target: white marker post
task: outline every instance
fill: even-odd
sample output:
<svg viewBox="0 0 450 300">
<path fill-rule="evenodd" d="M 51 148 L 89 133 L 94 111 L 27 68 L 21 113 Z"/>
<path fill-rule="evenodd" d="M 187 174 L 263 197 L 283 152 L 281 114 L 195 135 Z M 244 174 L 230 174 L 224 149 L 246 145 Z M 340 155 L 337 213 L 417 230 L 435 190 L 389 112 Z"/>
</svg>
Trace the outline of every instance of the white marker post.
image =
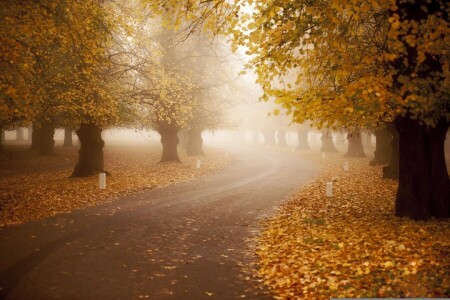
<svg viewBox="0 0 450 300">
<path fill-rule="evenodd" d="M 106 189 L 106 174 L 104 173 L 100 173 L 99 176 L 99 189 Z"/>
<path fill-rule="evenodd" d="M 326 185 L 326 196 L 328 197 L 332 197 L 332 189 L 333 185 L 332 182 L 327 182 Z"/>
<path fill-rule="evenodd" d="M 202 160 L 198 159 L 196 161 L 196 169 L 199 169 L 201 166 L 201 161 Z"/>
<path fill-rule="evenodd" d="M 343 167 L 345 172 L 348 172 L 349 170 L 349 162 L 344 162 L 344 166 Z"/>
</svg>

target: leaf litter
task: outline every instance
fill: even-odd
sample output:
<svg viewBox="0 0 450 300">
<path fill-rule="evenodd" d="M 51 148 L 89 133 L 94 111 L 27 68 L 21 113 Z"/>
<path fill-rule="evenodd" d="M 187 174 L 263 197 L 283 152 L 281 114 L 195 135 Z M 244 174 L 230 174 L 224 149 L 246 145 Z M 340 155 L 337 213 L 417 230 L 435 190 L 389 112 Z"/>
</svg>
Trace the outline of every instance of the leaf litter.
<svg viewBox="0 0 450 300">
<path fill-rule="evenodd" d="M 233 162 L 233 158 L 227 155 L 222 150 L 206 148 L 207 155 L 200 157 L 188 157 L 183 151 L 179 151 L 181 162 L 158 163 L 161 153 L 160 147 L 153 147 L 136 145 L 126 147 L 116 146 L 105 147 L 104 153 L 105 159 L 105 169 L 113 175 L 107 177 L 107 190 L 99 190 L 98 176 L 94 176 L 82 178 L 69 178 L 77 160 L 77 148 L 56 148 L 57 155 L 49 157 L 37 157 L 25 148 L 13 149 L 9 156 L 0 158 L 2 166 L 0 170 L 0 226 L 16 224 L 69 212 L 78 209 L 110 202 L 124 195 L 142 190 L 158 188 L 193 179 L 200 176 L 218 171 Z M 196 168 L 197 158 L 202 160 L 201 168 Z"/>
<path fill-rule="evenodd" d="M 256 252 L 259 262 L 257 276 L 271 291 L 276 299 L 294 299 L 298 298 L 315 299 L 370 297 L 450 297 L 450 220 L 433 220 L 425 222 L 418 222 L 394 216 L 394 206 L 397 181 L 391 180 L 383 180 L 381 166 L 369 167 L 369 159 L 344 159 L 341 154 L 329 155 L 324 160 L 314 157 L 321 164 L 321 173 L 317 179 L 303 187 L 282 206 L 274 217 L 265 222 L 262 234 L 258 238 Z M 333 182 L 333 197 L 326 197 L 325 190 L 326 182 Z M 345 172 L 342 165 L 349 160 L 350 170 Z M 313 156 L 304 152 L 303 156 L 311 159 Z"/>
</svg>

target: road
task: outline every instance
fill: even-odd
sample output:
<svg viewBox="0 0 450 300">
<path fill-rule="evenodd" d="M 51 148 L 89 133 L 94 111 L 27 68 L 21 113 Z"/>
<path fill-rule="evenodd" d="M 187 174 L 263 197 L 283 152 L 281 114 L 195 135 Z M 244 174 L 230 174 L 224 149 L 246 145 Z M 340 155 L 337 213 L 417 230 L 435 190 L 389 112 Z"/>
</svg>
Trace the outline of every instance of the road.
<svg viewBox="0 0 450 300">
<path fill-rule="evenodd" d="M 318 173 L 314 163 L 302 160 L 293 153 L 282 153 L 278 151 L 256 148 L 237 148 L 228 150 L 237 157 L 237 162 L 218 173 L 168 187 L 141 192 L 124 197 L 112 203 L 15 226 L 0 228 L 0 299 L 240 299 L 269 299 L 267 292 L 257 287 L 255 282 L 245 270 L 251 269 L 254 258 L 251 253 L 252 243 L 250 239 L 256 235 L 260 221 L 272 213 L 276 206 L 299 186 L 312 179 Z"/>
</svg>

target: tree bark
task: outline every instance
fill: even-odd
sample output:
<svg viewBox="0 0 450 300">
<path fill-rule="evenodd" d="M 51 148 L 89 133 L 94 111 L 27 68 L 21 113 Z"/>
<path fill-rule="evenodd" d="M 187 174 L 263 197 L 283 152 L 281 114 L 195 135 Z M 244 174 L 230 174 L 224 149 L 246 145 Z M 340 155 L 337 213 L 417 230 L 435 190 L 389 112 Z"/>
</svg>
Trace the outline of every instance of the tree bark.
<svg viewBox="0 0 450 300">
<path fill-rule="evenodd" d="M 297 149 L 302 150 L 310 150 L 310 146 L 308 142 L 308 130 L 301 129 L 297 131 L 298 141 Z"/>
<path fill-rule="evenodd" d="M 97 125 L 90 123 L 82 123 L 76 133 L 80 143 L 79 158 L 71 177 L 85 177 L 94 175 L 98 173 L 107 173 L 104 168 L 104 157 L 103 153 L 104 143 L 101 136 L 102 129 Z"/>
<path fill-rule="evenodd" d="M 198 129 L 190 129 L 188 131 L 187 152 L 188 156 L 197 156 L 204 155 L 204 153 L 202 147 L 203 143 L 202 136 L 201 137 L 202 130 Z"/>
<path fill-rule="evenodd" d="M 284 130 L 279 130 L 276 134 L 278 145 L 278 146 L 282 147 L 286 147 L 287 146 L 286 137 L 286 131 Z"/>
<path fill-rule="evenodd" d="M 54 148 L 55 140 L 54 142 L 54 137 L 55 127 L 52 122 L 51 122 L 46 121 L 42 122 L 41 127 L 39 133 L 40 137 L 39 138 L 40 141 L 39 146 L 39 150 L 38 154 L 41 156 L 45 156 L 54 155 L 55 153 Z"/>
<path fill-rule="evenodd" d="M 41 140 L 41 135 L 40 131 L 41 131 L 40 127 L 38 125 L 34 124 L 32 130 L 31 139 L 31 143 L 30 150 L 36 150 L 40 148 Z"/>
<path fill-rule="evenodd" d="M 73 147 L 72 129 L 67 127 L 65 128 L 64 129 L 64 140 L 63 147 Z"/>
<path fill-rule="evenodd" d="M 347 153 L 343 156 L 350 158 L 366 157 L 366 155 L 364 152 L 363 144 L 362 143 L 362 139 L 360 131 L 356 130 L 357 131 L 350 132 L 347 134 L 348 144 L 348 148 Z"/>
<path fill-rule="evenodd" d="M 173 161 L 180 162 L 177 150 L 177 146 L 179 141 L 177 133 L 178 134 L 179 127 L 173 124 L 166 124 L 158 126 L 157 130 L 161 137 L 161 141 L 163 148 L 162 154 L 160 162 L 164 162 Z"/>
<path fill-rule="evenodd" d="M 370 165 L 383 165 L 388 164 L 391 156 L 392 148 L 391 144 L 392 142 L 392 135 L 387 128 L 383 128 L 374 132 L 376 138 L 376 142 L 374 155 L 374 159 L 370 163 Z"/>
<path fill-rule="evenodd" d="M 265 141 L 265 145 L 275 145 L 275 135 L 274 131 L 270 130 L 264 130 L 263 133 Z"/>
<path fill-rule="evenodd" d="M 330 130 L 322 130 L 322 134 L 321 139 L 322 143 L 321 152 L 327 152 L 329 153 L 334 152 L 338 152 L 338 151 L 333 142 L 331 132 Z"/>
<path fill-rule="evenodd" d="M 388 166 L 383 167 L 383 178 L 388 179 L 393 179 L 397 180 L 399 177 L 399 136 L 398 132 L 396 128 L 391 127 L 390 129 L 389 129 L 392 136 L 391 145 L 391 151 L 390 162 Z"/>
<path fill-rule="evenodd" d="M 5 138 L 4 130 L 3 125 L 0 125 L 0 153 L 4 152 L 3 151 L 3 149 Z"/>
<path fill-rule="evenodd" d="M 16 141 L 22 141 L 26 140 L 24 138 L 24 133 L 23 128 L 17 128 L 16 131 Z"/>
<path fill-rule="evenodd" d="M 450 123 L 444 119 L 439 121 L 435 128 L 428 127 L 418 121 L 405 116 L 406 117 L 397 117 L 395 124 L 399 134 L 399 184 L 395 206 L 395 215 L 401 217 L 408 217 L 415 220 L 426 220 L 432 217 L 439 218 L 445 218 L 450 217 L 450 183 L 445 161 L 444 144 L 448 128 Z"/>
</svg>

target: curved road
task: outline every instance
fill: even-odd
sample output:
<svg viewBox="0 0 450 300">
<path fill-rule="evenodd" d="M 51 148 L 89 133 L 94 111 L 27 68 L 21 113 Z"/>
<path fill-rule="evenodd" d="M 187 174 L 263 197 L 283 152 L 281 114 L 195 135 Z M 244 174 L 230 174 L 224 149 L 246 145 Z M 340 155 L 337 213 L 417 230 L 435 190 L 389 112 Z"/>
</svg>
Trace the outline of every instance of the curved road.
<svg viewBox="0 0 450 300">
<path fill-rule="evenodd" d="M 0 229 L 0 299 L 237 299 L 243 297 L 254 299 L 266 299 L 271 297 L 264 291 L 254 287 L 255 283 L 241 270 L 251 267 L 250 243 L 248 239 L 255 234 L 258 221 L 271 213 L 276 206 L 297 187 L 316 176 L 317 168 L 311 163 L 300 159 L 292 154 L 261 149 L 236 147 L 228 150 L 237 156 L 238 162 L 216 174 L 164 188 L 136 193 L 109 204 L 60 215 L 42 220 Z"/>
</svg>

